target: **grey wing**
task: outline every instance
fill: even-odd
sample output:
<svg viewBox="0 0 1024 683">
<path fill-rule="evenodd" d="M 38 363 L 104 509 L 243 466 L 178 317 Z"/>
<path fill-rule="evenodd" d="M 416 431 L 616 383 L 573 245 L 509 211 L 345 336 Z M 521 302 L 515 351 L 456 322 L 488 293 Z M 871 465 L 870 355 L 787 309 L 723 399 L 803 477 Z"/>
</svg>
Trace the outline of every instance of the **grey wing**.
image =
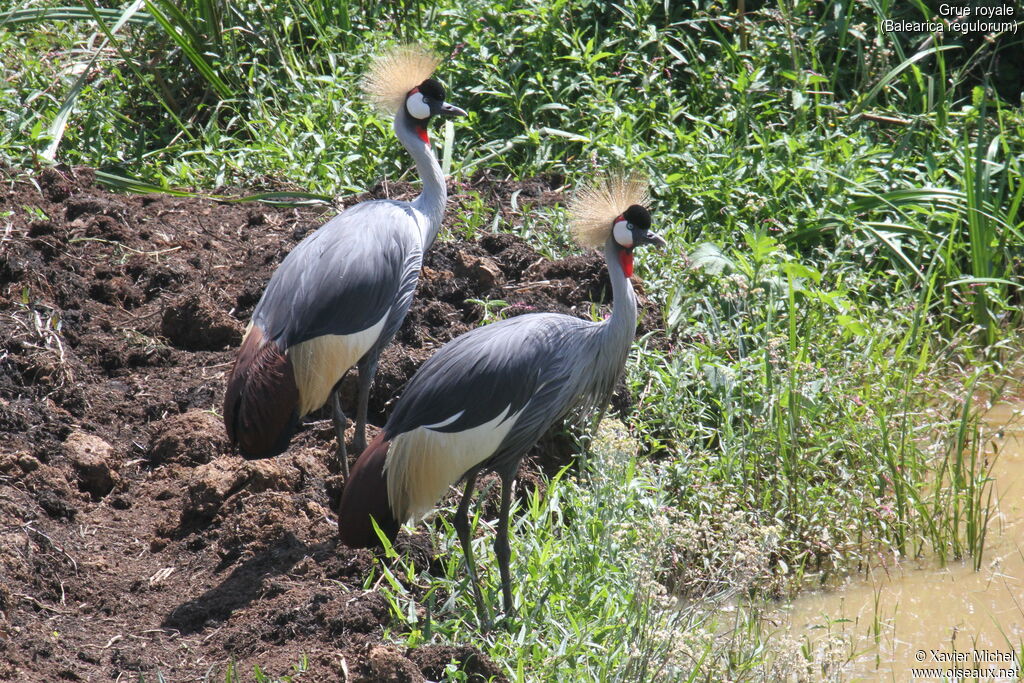
<svg viewBox="0 0 1024 683">
<path fill-rule="evenodd" d="M 334 218 L 304 240 L 287 256 L 274 274 L 253 315 L 253 323 L 259 325 L 267 336 L 286 348 L 307 340 L 328 334 L 347 335 L 372 327 L 402 296 L 405 289 L 409 289 L 406 309 L 411 299 L 421 258 L 415 219 L 400 202 L 376 201 L 357 205 Z"/>
<path fill-rule="evenodd" d="M 399 278 L 400 282 L 391 306 L 387 321 L 374 347 L 378 352 L 387 345 L 398 331 L 405 319 L 411 306 L 416 290 L 423 259 L 423 254 L 421 245 L 418 241 L 408 247 L 406 257 Z"/>
<path fill-rule="evenodd" d="M 438 432 L 459 432 L 485 424 L 506 411 L 510 414 L 522 413 L 500 447 L 498 453 L 522 442 L 524 450 L 552 424 L 573 408 L 575 396 L 585 392 L 584 381 L 587 354 L 584 349 L 589 323 L 569 316 L 554 314 L 533 314 L 521 316 L 479 328 L 450 342 L 427 361 L 409 383 L 385 427 L 390 438 L 425 425 Z"/>
</svg>

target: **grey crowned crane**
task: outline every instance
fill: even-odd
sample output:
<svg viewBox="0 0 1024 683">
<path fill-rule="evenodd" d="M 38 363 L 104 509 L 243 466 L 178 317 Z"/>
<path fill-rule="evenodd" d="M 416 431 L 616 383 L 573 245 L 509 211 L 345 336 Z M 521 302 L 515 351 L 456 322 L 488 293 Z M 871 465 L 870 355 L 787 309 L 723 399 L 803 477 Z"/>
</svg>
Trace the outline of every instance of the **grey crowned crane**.
<svg viewBox="0 0 1024 683">
<path fill-rule="evenodd" d="M 623 368 L 637 327 L 636 299 L 631 283 L 634 247 L 646 244 L 665 246 L 665 241 L 651 230 L 645 181 L 619 174 L 580 191 L 570 207 L 573 234 L 583 247 L 604 247 L 614 297 L 611 316 L 602 322 L 592 322 L 561 314 L 541 313 L 523 315 L 478 328 L 453 340 L 428 359 L 411 379 L 382 431 L 359 457 L 344 488 L 339 510 L 339 532 L 342 542 L 351 547 L 369 547 L 380 542 L 370 518 L 392 540 L 403 522 L 421 519 L 458 480 L 465 480 L 465 491 L 453 521 L 464 552 L 481 624 L 490 625 L 478 582 L 470 540 L 468 507 L 478 474 L 488 470 L 498 473 L 502 487 L 495 551 L 499 566 L 505 612 L 513 612 L 509 567 L 508 519 L 512 483 L 525 452 L 553 425 L 571 414 L 604 409 Z"/>
<path fill-rule="evenodd" d="M 433 116 L 464 116 L 466 112 L 446 102 L 444 87 L 430 76 L 442 60 L 436 53 L 417 45 L 403 45 L 376 59 L 363 82 L 364 92 L 377 107 L 394 117 L 394 132 L 415 161 L 424 188 L 412 202 L 385 200 L 364 202 L 344 211 L 304 239 L 280 264 L 255 309 L 228 382 L 224 407 L 225 426 L 230 440 L 245 458 L 265 458 L 284 452 L 301 418 L 331 400 L 341 466 L 347 478 L 348 466 L 344 435 L 347 421 L 340 404 L 336 386 L 354 364 L 358 367 L 357 421 L 353 444 L 358 452 L 364 450 L 368 397 L 380 353 L 394 336 L 410 308 L 425 250 L 431 246 L 442 223 L 447 196 L 443 174 L 429 143 L 428 125 Z"/>
</svg>

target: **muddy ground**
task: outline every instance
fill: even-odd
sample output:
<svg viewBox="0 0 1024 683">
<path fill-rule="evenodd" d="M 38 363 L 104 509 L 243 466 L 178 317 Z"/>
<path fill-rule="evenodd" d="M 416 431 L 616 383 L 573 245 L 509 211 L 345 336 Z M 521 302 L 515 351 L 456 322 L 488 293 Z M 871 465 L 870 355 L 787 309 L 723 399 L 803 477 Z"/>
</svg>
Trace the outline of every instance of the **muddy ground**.
<svg viewBox="0 0 1024 683">
<path fill-rule="evenodd" d="M 228 661 L 237 660 L 244 681 L 256 664 L 271 676 L 285 675 L 305 655 L 311 668 L 300 680 L 437 680 L 452 660 L 477 680 L 501 676 L 501 669 L 469 643 L 459 647 L 430 645 L 410 650 L 381 642 L 390 611 L 381 594 L 363 589 L 375 555 L 336 544 L 334 513 L 342 485 L 333 460 L 333 429 L 326 410 L 312 416 L 284 456 L 250 463 L 229 452 L 219 416 L 225 381 L 245 325 L 273 270 L 287 252 L 336 210 L 228 203 L 153 195 L 125 196 L 98 189 L 89 170 L 51 169 L 26 182 L 0 170 L 0 521 L 0 681 L 135 680 L 223 680 Z M 447 229 L 426 259 L 414 308 L 393 345 L 385 352 L 371 399 L 371 421 L 379 426 L 405 381 L 437 347 L 482 322 L 484 309 L 467 299 L 500 299 L 510 303 L 506 316 L 538 309 L 585 315 L 611 295 L 602 259 L 594 252 L 551 263 L 512 234 L 484 234 L 474 242 L 453 239 L 450 209 Z M 478 195 L 516 224 L 509 198 L 517 191 L 517 211 L 532 211 L 562 200 L 561 178 L 506 183 L 480 177 L 451 189 L 453 205 Z M 544 441 L 524 468 L 528 487 L 538 480 L 529 473 L 565 460 L 571 439 L 554 435 Z M 429 534 L 423 531 L 400 542 L 404 551 L 433 555 Z M 378 196 L 409 198 L 411 186 L 391 184 L 348 203 Z M 658 328 L 657 315 L 641 294 L 643 330 Z"/>
</svg>

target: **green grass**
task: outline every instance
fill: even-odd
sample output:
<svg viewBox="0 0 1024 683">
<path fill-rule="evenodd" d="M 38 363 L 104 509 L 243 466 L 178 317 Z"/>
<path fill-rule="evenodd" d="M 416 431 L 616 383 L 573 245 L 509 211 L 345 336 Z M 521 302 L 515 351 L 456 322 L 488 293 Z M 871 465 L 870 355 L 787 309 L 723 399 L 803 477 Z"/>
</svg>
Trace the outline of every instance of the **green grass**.
<svg viewBox="0 0 1024 683">
<path fill-rule="evenodd" d="M 880 32 L 879 18 L 931 19 L 927 4 L 861 0 L 794 0 L 749 6 L 745 17 L 720 2 L 595 1 L 337 3 L 276 0 L 248 3 L 152 0 L 138 6 L 22 0 L 0 22 L 0 160 L 26 173 L 52 162 L 99 166 L 102 180 L 127 191 L 231 192 L 280 201 L 321 200 L 366 189 L 379 177 L 410 178 L 408 159 L 384 122 L 357 95 L 357 82 L 371 55 L 389 40 L 424 40 L 453 55 L 440 70 L 454 102 L 472 114 L 437 136 L 453 177 L 565 175 L 570 184 L 612 164 L 638 167 L 651 177 L 656 228 L 670 239 L 666 253 L 643 252 L 636 263 L 647 293 L 665 312 L 667 341 L 639 339 L 625 378 L 636 405 L 624 418 L 633 441 L 617 440 L 621 452 L 641 447 L 644 458 L 600 449 L 578 469 L 565 472 L 516 516 L 514 559 L 522 621 L 483 637 L 476 632 L 454 533 L 439 534 L 448 557 L 443 578 L 397 562 L 389 583 L 396 619 L 391 638 L 412 644 L 433 640 L 479 643 L 516 679 L 541 680 L 558 670 L 591 680 L 747 680 L 793 674 L 821 658 L 775 640 L 752 605 L 891 554 L 982 561 L 991 503 L 974 398 L 1002 386 L 1020 352 L 1024 127 L 1019 88 L 1024 38 L 900 37 Z M 519 233 L 552 258 L 569 252 L 562 209 L 542 212 L 513 205 L 514 221 L 471 194 L 453 218 L 460 236 L 496 229 Z M 479 519 L 478 540 L 492 598 L 495 591 L 488 519 Z M 490 317 L 500 317 L 501 301 L 482 302 Z M 684 601 L 664 610 L 669 588 Z"/>
<path fill-rule="evenodd" d="M 251 681 L 255 683 L 294 683 L 306 679 L 304 675 L 310 671 L 310 665 L 307 657 L 302 656 L 298 662 L 292 665 L 293 673 L 277 677 L 268 675 L 258 666 L 253 666 L 251 672 L 246 670 L 234 661 L 228 662 L 221 671 L 217 666 L 211 667 L 203 679 L 211 683 L 239 683 L 243 681 Z M 148 678 L 141 672 L 137 678 L 138 683 L 146 683 L 150 681 L 157 683 L 165 683 L 173 678 L 167 678 L 161 671 Z"/>
<path fill-rule="evenodd" d="M 438 639 L 477 644 L 498 661 L 505 662 L 507 675 L 515 681 L 548 680 L 569 676 L 575 680 L 630 681 L 682 679 L 701 671 L 734 676 L 771 669 L 756 639 L 730 643 L 722 629 L 756 630 L 756 619 L 750 614 L 728 618 L 708 610 L 712 604 L 722 608 L 750 579 L 730 576 L 703 586 L 699 600 L 679 602 L 667 591 L 662 557 L 681 529 L 666 506 L 671 502 L 653 477 L 658 471 L 635 456 L 636 445 L 620 423 L 606 422 L 589 455 L 575 468 L 564 470 L 520 507 L 513 521 L 513 593 L 519 613 L 485 634 L 480 634 L 458 542 L 447 521 L 455 508 L 441 511 L 445 531 L 439 535 L 445 574 L 439 579 L 397 555 L 390 569 L 381 564 L 385 589 L 395 616 L 393 636 L 411 647 Z M 484 592 L 492 611 L 498 613 L 500 588 L 492 552 L 493 522 L 477 517 L 475 545 Z M 722 552 L 748 551 L 760 557 L 771 553 L 773 538 L 750 525 L 739 510 L 733 518 L 733 537 L 727 542 L 707 534 L 710 544 Z M 378 577 L 371 576 L 366 587 L 378 583 Z"/>
</svg>

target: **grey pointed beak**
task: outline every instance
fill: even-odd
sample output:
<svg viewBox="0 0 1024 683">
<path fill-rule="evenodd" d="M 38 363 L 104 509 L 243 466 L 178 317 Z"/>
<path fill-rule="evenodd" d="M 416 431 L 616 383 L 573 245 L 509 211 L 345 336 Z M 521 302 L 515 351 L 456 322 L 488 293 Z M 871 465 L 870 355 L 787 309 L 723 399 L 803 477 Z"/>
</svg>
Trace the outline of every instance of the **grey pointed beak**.
<svg viewBox="0 0 1024 683">
<path fill-rule="evenodd" d="M 661 236 L 656 233 L 647 230 L 637 242 L 637 246 L 642 245 L 651 245 L 660 248 L 665 247 L 667 243 Z"/>
<path fill-rule="evenodd" d="M 441 115 L 449 117 L 467 116 L 467 112 L 464 110 L 449 103 L 446 102 L 441 105 L 440 111 Z"/>
</svg>

